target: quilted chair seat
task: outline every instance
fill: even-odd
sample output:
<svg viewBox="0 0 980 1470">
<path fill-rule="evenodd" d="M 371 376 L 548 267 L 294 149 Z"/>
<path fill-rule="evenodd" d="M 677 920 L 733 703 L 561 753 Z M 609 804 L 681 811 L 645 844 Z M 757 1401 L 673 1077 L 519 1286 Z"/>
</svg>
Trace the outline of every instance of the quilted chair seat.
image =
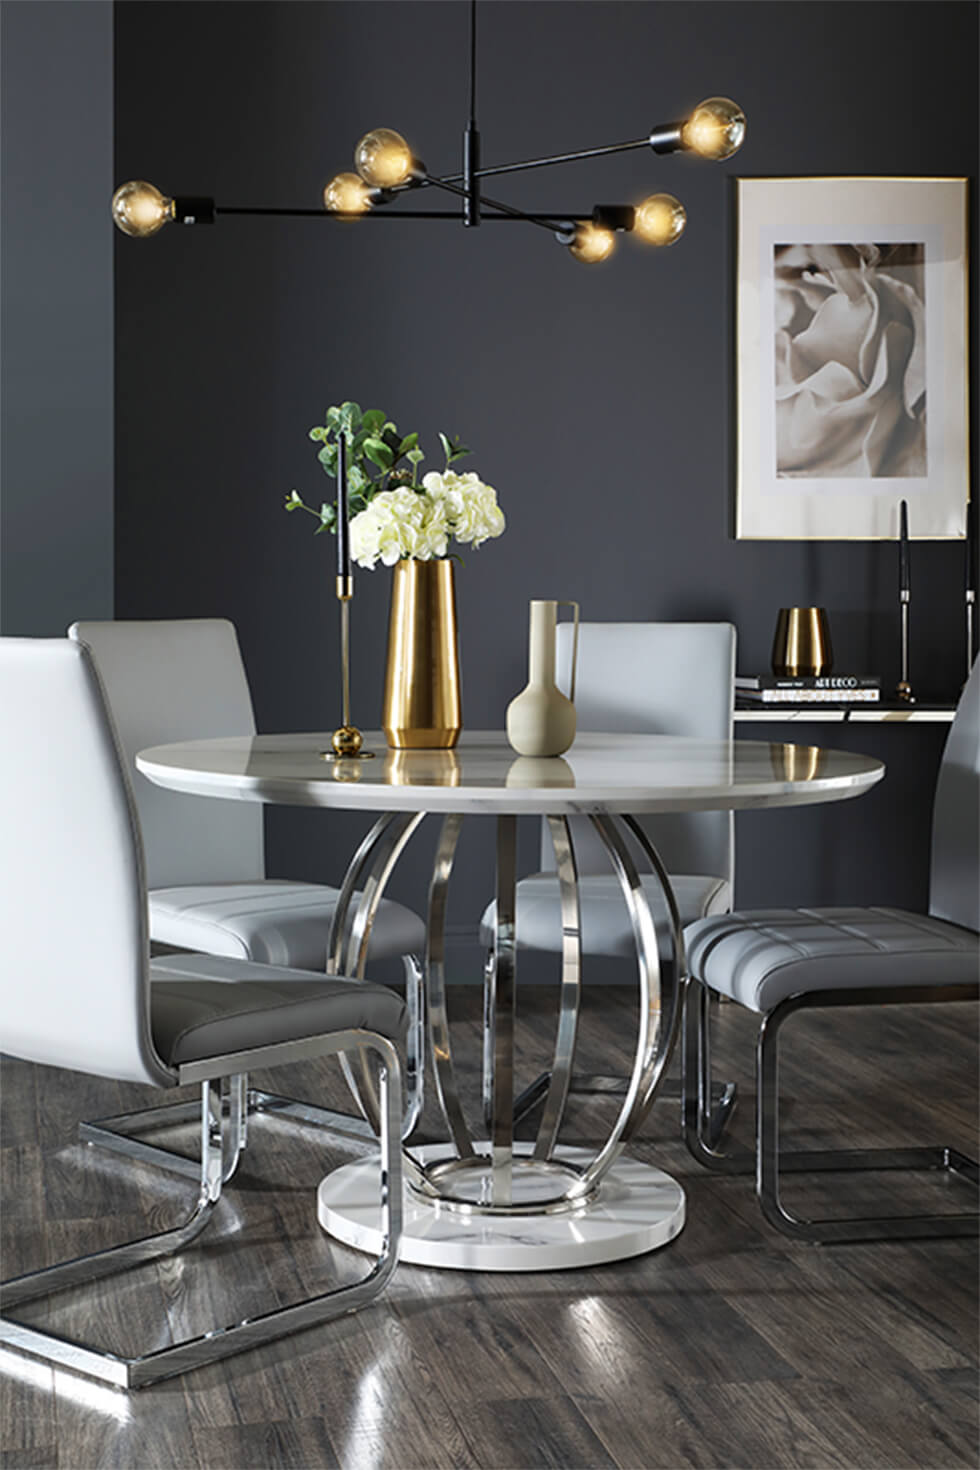
<svg viewBox="0 0 980 1470">
<path fill-rule="evenodd" d="M 977 980 L 980 955 L 977 935 L 961 926 L 930 916 L 885 907 L 752 911 L 702 919 L 685 929 L 689 967 L 710 989 L 758 1013 L 768 1013 L 789 996 L 803 992 L 854 989 L 878 986 L 967 985 Z"/>
<path fill-rule="evenodd" d="M 220 883 L 156 889 L 149 894 L 150 929 L 156 941 L 180 948 L 306 970 L 324 969 L 327 939 L 340 891 L 320 885 L 267 879 L 254 882 Z M 423 952 L 425 943 L 425 925 L 418 915 L 395 901 L 382 899 L 371 932 L 367 960 Z"/>
</svg>

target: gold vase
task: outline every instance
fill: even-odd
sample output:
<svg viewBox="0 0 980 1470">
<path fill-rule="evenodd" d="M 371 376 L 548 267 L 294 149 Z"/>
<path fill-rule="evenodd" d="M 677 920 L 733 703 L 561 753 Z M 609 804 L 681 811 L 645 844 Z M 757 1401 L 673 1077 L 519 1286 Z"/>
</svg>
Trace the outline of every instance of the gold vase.
<svg viewBox="0 0 980 1470">
<path fill-rule="evenodd" d="M 772 673 L 778 677 L 801 677 L 825 675 L 831 672 L 833 660 L 828 616 L 825 609 L 817 607 L 792 607 L 779 610 L 771 657 Z"/>
<path fill-rule="evenodd" d="M 397 563 L 393 573 L 382 725 L 390 748 L 450 748 L 455 745 L 462 727 L 453 562 L 448 559 L 423 561 L 405 558 Z"/>
</svg>

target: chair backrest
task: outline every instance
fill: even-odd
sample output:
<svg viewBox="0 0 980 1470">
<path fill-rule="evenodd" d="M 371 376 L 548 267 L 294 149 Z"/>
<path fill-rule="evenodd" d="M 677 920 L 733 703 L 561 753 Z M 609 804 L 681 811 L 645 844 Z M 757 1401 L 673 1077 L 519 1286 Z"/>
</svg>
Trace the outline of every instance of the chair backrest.
<svg viewBox="0 0 980 1470">
<path fill-rule="evenodd" d="M 0 1049 L 29 1060 L 127 1080 L 168 1085 L 174 1078 L 153 1050 L 148 1017 L 149 961 L 143 860 L 137 817 L 118 742 L 89 651 L 67 640 L 0 638 Z"/>
<path fill-rule="evenodd" d="M 135 756 L 142 748 L 189 739 L 255 734 L 255 723 L 250 693 L 234 626 L 224 618 L 158 621 L 76 622 L 69 630 L 69 636 L 88 645 L 93 652 L 124 750 L 136 800 L 146 854 L 147 882 L 152 889 L 218 881 L 257 881 L 265 876 L 262 805 L 183 795 L 156 786 L 135 769 Z"/>
<path fill-rule="evenodd" d="M 976 659 L 964 690 L 944 748 L 934 801 L 929 910 L 931 914 L 980 933 L 980 659 Z"/>
<path fill-rule="evenodd" d="M 607 732 L 646 732 L 717 740 L 732 739 L 736 632 L 730 623 L 585 623 L 580 626 L 576 699 L 578 729 Z M 643 824 L 670 871 L 676 874 L 706 874 L 734 880 L 734 820 L 731 812 L 676 813 L 643 818 Z M 609 857 L 587 824 L 576 823 L 574 830 L 576 857 L 582 873 L 610 871 Z M 569 689 L 573 627 L 565 622 L 557 630 L 557 665 L 559 685 Z M 555 865 L 546 823 L 542 832 L 542 867 L 550 870 Z"/>
</svg>

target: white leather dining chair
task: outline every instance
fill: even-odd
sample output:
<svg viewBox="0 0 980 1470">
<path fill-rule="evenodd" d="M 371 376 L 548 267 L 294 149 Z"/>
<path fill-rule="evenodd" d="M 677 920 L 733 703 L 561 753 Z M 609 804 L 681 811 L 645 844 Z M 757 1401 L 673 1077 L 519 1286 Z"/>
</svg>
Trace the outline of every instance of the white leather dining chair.
<svg viewBox="0 0 980 1470">
<path fill-rule="evenodd" d="M 963 693 L 943 753 L 934 802 L 929 904 L 926 914 L 885 907 L 763 910 L 703 918 L 684 931 L 690 977 L 684 1016 L 684 1129 L 692 1155 L 707 1167 L 724 1172 L 755 1172 L 757 1196 L 766 1219 L 787 1235 L 816 1243 L 978 1234 L 977 1213 L 807 1219 L 791 1211 L 780 1198 L 780 1172 L 910 1169 L 946 1169 L 977 1184 L 978 1164 L 948 1146 L 781 1152 L 779 1137 L 778 1043 L 783 1024 L 798 1011 L 832 1007 L 937 1004 L 978 999 L 980 966 L 980 665 L 977 661 Z M 756 1049 L 756 1133 L 754 1153 L 720 1153 L 716 1147 L 720 1130 L 709 1127 L 710 1047 L 707 995 L 726 996 L 760 1017 Z M 936 1056 L 937 1084 L 943 1073 L 943 1057 Z"/>
<path fill-rule="evenodd" d="M 653 733 L 697 739 L 731 740 L 733 728 L 736 631 L 729 623 L 584 623 L 580 624 L 576 689 L 577 730 L 619 733 Z M 730 811 L 645 815 L 639 822 L 667 867 L 682 923 L 731 909 L 734 875 L 734 817 Z M 604 848 L 586 820 L 570 819 L 579 884 L 581 951 L 584 958 L 629 958 L 635 955 L 634 932 L 621 889 Z M 540 871 L 521 879 L 516 890 L 516 941 L 519 948 L 561 954 L 563 943 L 562 903 L 547 821 L 542 823 Z M 560 624 L 557 631 L 557 665 L 559 686 L 569 688 L 573 645 L 573 624 Z M 668 919 L 657 878 L 644 874 L 641 880 L 656 918 Z M 514 1106 L 519 1115 L 545 1093 L 547 1075 L 535 1080 Z M 609 1091 L 621 1085 L 611 1079 L 578 1077 L 572 1082 L 573 1090 Z M 493 941 L 495 912 L 492 903 L 482 917 L 481 938 L 488 947 Z M 722 1093 L 722 1110 L 732 1107 L 734 1088 Z M 489 1054 L 485 1061 L 485 1098 L 489 1096 Z"/>
<path fill-rule="evenodd" d="M 235 628 L 228 619 L 78 621 L 67 630 L 70 638 L 90 648 L 105 689 L 132 780 L 146 856 L 151 941 L 161 945 L 309 970 L 324 970 L 339 889 L 326 885 L 266 877 L 262 804 L 183 795 L 156 786 L 135 769 L 135 755 L 145 747 L 196 738 L 254 734 L 256 727 L 250 691 Z M 421 1109 L 424 1065 L 424 1009 L 421 995 L 425 926 L 421 918 L 405 906 L 388 899 L 381 901 L 371 930 L 367 961 L 402 957 L 410 1022 L 406 1051 L 406 1136 L 413 1130 Z M 147 1119 L 123 1118 L 84 1125 L 83 1136 L 93 1144 L 130 1152 L 130 1135 L 144 1130 Z M 289 1112 L 293 1100 L 256 1093 L 252 1101 Z M 339 1115 L 328 1113 L 322 1117 L 327 1126 L 340 1127 Z M 157 1163 L 167 1163 L 165 1152 L 154 1149 Z M 179 1121 L 167 1110 L 166 1122 Z"/>
<path fill-rule="evenodd" d="M 124 1387 L 138 1387 L 355 1310 L 378 1295 L 397 1263 L 401 1227 L 400 1072 L 395 1042 L 404 1035 L 406 1012 L 401 998 L 389 987 L 236 958 L 191 954 L 150 962 L 144 855 L 127 767 L 92 658 L 85 647 L 70 641 L 5 638 L 0 640 L 0 929 L 0 1047 L 25 1061 L 161 1088 L 198 1084 L 201 1152 L 197 1170 L 197 1205 L 183 1226 L 15 1278 L 0 1285 L 0 1341 L 7 1347 Z M 366 1278 L 321 1296 L 246 1317 L 192 1339 L 160 1347 L 167 1324 L 156 1324 L 150 1351 L 135 1358 L 114 1354 L 49 1329 L 45 1317 L 26 1323 L 11 1315 L 18 1307 L 177 1252 L 196 1238 L 211 1219 L 244 1146 L 244 1099 L 247 1071 L 348 1051 L 372 1052 L 379 1063 L 382 1249 Z M 284 1257 L 283 1276 L 296 1274 Z"/>
</svg>

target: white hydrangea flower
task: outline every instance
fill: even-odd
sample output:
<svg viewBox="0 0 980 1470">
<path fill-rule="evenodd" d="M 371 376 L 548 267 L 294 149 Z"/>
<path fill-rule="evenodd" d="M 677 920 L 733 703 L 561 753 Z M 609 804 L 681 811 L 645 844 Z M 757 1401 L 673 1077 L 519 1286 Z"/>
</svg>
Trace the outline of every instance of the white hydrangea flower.
<svg viewBox="0 0 980 1470">
<path fill-rule="evenodd" d="M 446 557 L 449 539 L 452 533 L 444 502 L 432 499 L 427 495 L 416 497 L 422 502 L 424 509 L 422 532 L 424 551 L 417 553 L 420 559 L 429 559 Z"/>
<path fill-rule="evenodd" d="M 449 469 L 441 475 L 433 471 L 424 477 L 422 492 L 405 485 L 376 494 L 366 509 L 350 519 L 350 552 L 356 564 L 372 570 L 379 561 L 389 567 L 404 558 L 426 560 L 446 557 L 450 538 L 479 547 L 486 539 L 500 535 L 505 527 L 505 518 L 497 503 L 495 489 L 483 483 L 475 473 L 459 475 Z"/>
<path fill-rule="evenodd" d="M 430 472 L 423 479 L 423 486 L 427 497 L 445 506 L 452 536 L 462 543 L 470 543 L 476 548 L 489 538 L 499 536 L 505 528 L 506 522 L 497 502 L 495 489 L 480 480 L 473 471 L 460 475 L 448 468 L 444 473 Z"/>
</svg>

